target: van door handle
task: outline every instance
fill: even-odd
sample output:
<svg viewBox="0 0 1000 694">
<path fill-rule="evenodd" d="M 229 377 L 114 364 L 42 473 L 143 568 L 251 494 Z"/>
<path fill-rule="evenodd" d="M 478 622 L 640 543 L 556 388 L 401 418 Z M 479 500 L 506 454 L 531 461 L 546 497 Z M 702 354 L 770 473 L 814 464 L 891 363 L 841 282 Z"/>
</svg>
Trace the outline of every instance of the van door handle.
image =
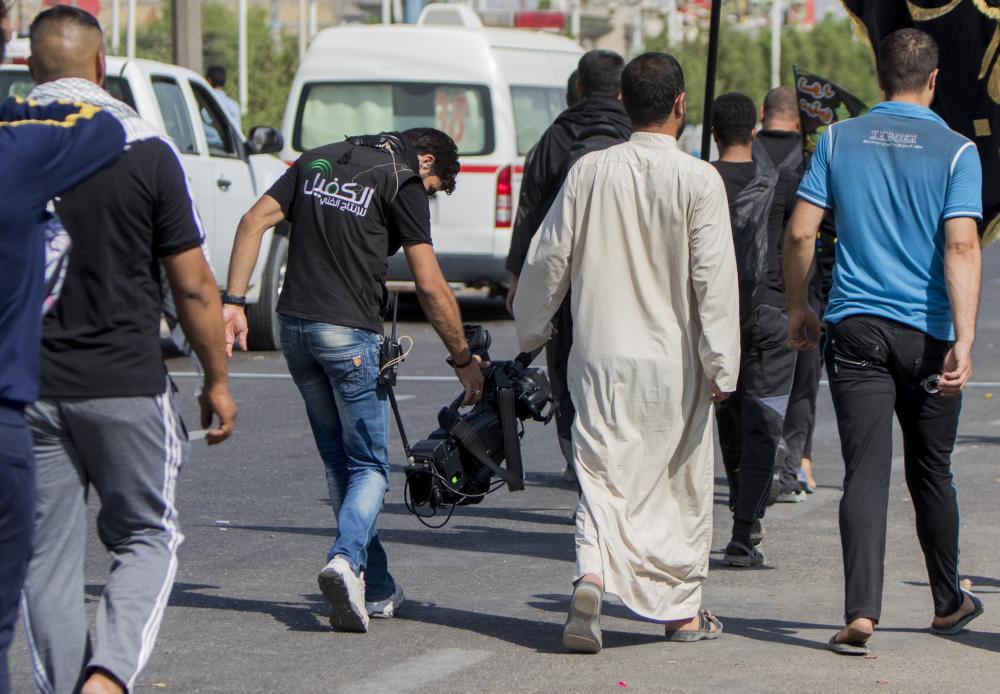
<svg viewBox="0 0 1000 694">
<path fill-rule="evenodd" d="M 232 183 L 232 181 L 227 178 L 223 175 L 217 179 L 217 187 L 224 192 L 228 191 Z"/>
</svg>

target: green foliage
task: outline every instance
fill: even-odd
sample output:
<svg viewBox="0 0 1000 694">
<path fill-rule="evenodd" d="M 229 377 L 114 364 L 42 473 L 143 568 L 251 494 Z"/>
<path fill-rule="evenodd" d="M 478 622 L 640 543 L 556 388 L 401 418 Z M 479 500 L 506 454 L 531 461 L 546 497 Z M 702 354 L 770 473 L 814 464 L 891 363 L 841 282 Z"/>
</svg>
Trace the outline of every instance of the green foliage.
<svg viewBox="0 0 1000 694">
<path fill-rule="evenodd" d="M 290 86 L 298 65 L 297 38 L 289 36 L 281 36 L 277 48 L 269 31 L 269 20 L 267 8 L 254 6 L 249 9 L 247 21 L 248 45 L 249 96 L 248 113 L 243 119 L 244 131 L 255 125 L 269 125 L 280 129 Z M 203 66 L 220 65 L 227 69 L 228 77 L 225 89 L 232 98 L 238 99 L 238 17 L 235 11 L 223 3 L 209 2 L 203 5 L 202 16 L 203 38 Z M 168 63 L 172 62 L 171 14 L 169 2 L 164 2 L 162 15 L 158 20 L 137 33 L 137 56 Z"/>
<path fill-rule="evenodd" d="M 786 85 L 793 85 L 793 65 L 831 80 L 852 93 L 870 106 L 881 100 L 875 76 L 874 60 L 870 46 L 856 38 L 849 20 L 828 15 L 811 30 L 789 28 L 782 32 L 781 82 Z M 715 94 L 719 95 L 731 91 L 740 91 L 750 96 L 759 107 L 770 85 L 770 30 L 763 30 L 754 35 L 723 20 L 719 44 L 719 58 Z M 686 40 L 671 48 L 665 33 L 647 42 L 646 49 L 664 51 L 676 56 L 684 69 L 687 97 L 688 123 L 700 123 L 702 119 L 707 58 L 707 30 L 694 41 Z"/>
</svg>

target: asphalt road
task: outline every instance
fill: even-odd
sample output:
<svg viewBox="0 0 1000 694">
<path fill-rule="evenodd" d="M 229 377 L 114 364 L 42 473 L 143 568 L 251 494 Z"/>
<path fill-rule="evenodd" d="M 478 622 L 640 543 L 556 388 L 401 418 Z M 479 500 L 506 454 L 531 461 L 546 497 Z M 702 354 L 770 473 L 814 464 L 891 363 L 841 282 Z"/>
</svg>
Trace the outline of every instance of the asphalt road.
<svg viewBox="0 0 1000 694">
<path fill-rule="evenodd" d="M 402 449 L 394 435 L 392 485 L 379 527 L 394 573 L 407 592 L 407 602 L 396 620 L 374 621 L 367 636 L 331 632 L 316 578 L 334 534 L 324 477 L 299 398 L 279 354 L 239 354 L 232 363 L 232 388 L 240 406 L 238 434 L 226 444 L 211 449 L 198 440 L 179 481 L 178 502 L 185 539 L 178 578 L 153 657 L 137 682 L 136 691 L 213 692 L 591 692 L 627 690 L 657 692 L 855 692 L 994 691 L 1000 645 L 1000 556 L 996 542 L 1000 480 L 1000 388 L 978 387 L 968 391 L 953 465 L 962 503 L 962 568 L 988 609 L 969 631 L 948 640 L 926 632 L 933 610 L 898 451 L 894 460 L 883 621 L 872 642 L 875 658 L 848 660 L 825 651 L 825 642 L 841 622 L 842 590 L 837 515 L 842 464 L 828 391 L 822 388 L 815 451 L 818 492 L 803 503 L 772 506 L 766 518 L 768 568 L 744 571 L 725 567 L 714 552 L 705 597 L 726 626 L 719 641 L 671 645 L 661 640 L 661 626 L 637 619 L 614 601 L 604 608 L 604 652 L 593 657 L 564 653 L 561 631 L 570 592 L 575 490 L 563 482 L 554 429 L 529 424 L 523 445 L 528 487 L 519 493 L 497 492 L 479 506 L 460 508 L 446 529 L 429 530 L 407 513 L 402 502 Z M 1000 251 L 989 251 L 975 380 L 1000 382 L 1000 302 Z M 411 441 L 433 429 L 436 412 L 458 392 L 457 381 L 404 381 L 398 389 Z M 417 346 L 402 370 L 405 377 L 449 377 L 442 347 L 417 311 L 405 311 L 401 333 L 413 336 Z M 463 299 L 465 319 L 484 322 L 493 333 L 495 358 L 514 354 L 513 328 L 498 301 Z M 88 603 L 95 604 L 109 562 L 92 532 L 86 569 Z M 730 527 L 721 461 L 717 466 L 715 548 L 723 548 Z M 19 634 L 11 653 L 15 692 L 30 692 L 30 672 L 23 639 Z M 177 376 L 189 429 L 196 429 L 192 378 Z M 185 359 L 170 360 L 175 375 L 191 370 Z"/>
</svg>

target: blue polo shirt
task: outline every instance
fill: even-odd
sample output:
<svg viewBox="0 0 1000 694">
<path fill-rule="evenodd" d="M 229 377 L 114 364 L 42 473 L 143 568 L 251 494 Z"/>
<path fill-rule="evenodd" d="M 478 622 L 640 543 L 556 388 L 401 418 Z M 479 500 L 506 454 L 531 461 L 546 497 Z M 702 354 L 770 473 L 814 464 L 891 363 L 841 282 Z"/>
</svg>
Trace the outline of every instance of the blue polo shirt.
<svg viewBox="0 0 1000 694">
<path fill-rule="evenodd" d="M 882 102 L 865 115 L 832 125 L 819 140 L 809 169 L 798 191 L 799 198 L 835 211 L 838 242 L 832 289 L 824 319 L 833 324 L 851 315 L 866 314 L 895 320 L 942 340 L 954 340 L 954 330 L 944 271 L 945 220 L 960 217 L 982 218 L 982 171 L 977 149 L 971 141 L 953 131 L 930 109 L 904 102 Z"/>
</svg>

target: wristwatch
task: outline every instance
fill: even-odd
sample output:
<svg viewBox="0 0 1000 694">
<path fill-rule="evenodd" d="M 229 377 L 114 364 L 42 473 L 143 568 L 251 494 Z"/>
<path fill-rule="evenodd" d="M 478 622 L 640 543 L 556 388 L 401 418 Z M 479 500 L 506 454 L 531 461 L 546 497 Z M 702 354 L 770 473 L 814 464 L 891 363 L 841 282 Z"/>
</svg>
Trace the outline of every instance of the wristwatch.
<svg viewBox="0 0 1000 694">
<path fill-rule="evenodd" d="M 466 367 L 470 365 L 474 360 L 474 356 L 469 349 L 468 359 L 463 363 L 457 363 L 453 358 L 449 356 L 446 360 L 449 366 L 455 369 L 461 369 Z"/>
<path fill-rule="evenodd" d="M 221 300 L 222 304 L 237 305 L 235 306 L 245 307 L 247 302 L 246 296 L 231 295 L 223 291 L 224 292 L 220 292 Z"/>
</svg>

